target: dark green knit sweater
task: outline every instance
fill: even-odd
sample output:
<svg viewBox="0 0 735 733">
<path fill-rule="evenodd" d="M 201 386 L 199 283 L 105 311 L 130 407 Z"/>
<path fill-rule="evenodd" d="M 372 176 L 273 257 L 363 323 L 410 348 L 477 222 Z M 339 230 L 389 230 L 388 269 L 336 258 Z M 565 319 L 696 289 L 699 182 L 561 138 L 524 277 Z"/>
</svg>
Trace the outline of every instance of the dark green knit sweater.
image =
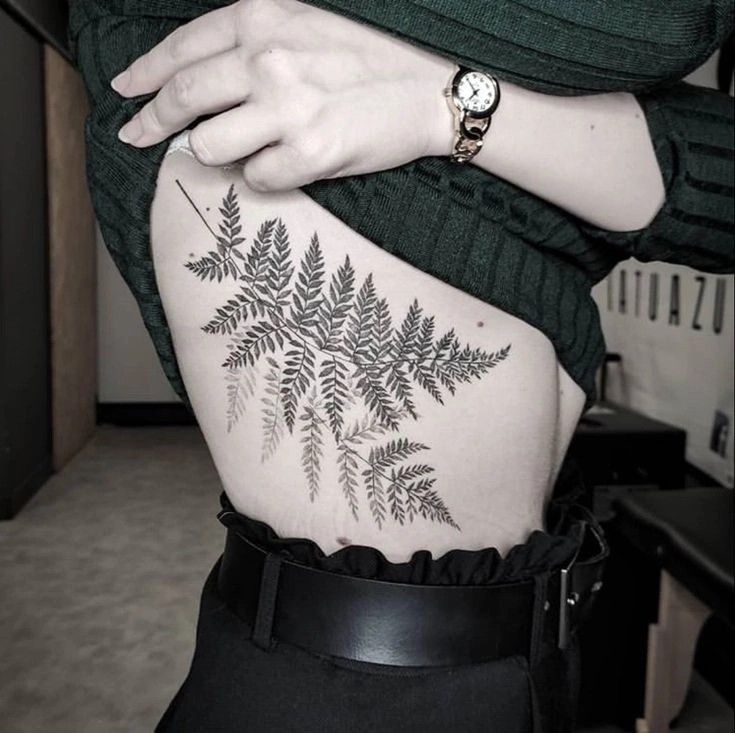
<svg viewBox="0 0 735 733">
<path fill-rule="evenodd" d="M 308 0 L 314 4 L 375 25 L 431 50 L 528 87 L 559 95 L 621 90 L 635 92 L 645 113 L 667 189 L 666 203 L 648 229 L 616 234 L 595 228 L 474 166 L 458 167 L 440 158 L 426 158 L 382 173 L 313 183 L 304 192 L 365 237 L 417 267 L 528 322 L 547 335 L 569 375 L 588 393 L 588 407 L 595 397 L 594 374 L 604 354 L 604 343 L 591 288 L 620 261 L 633 255 L 642 261 L 663 260 L 713 272 L 732 272 L 735 265 L 733 238 L 733 101 L 726 95 L 674 82 L 705 60 L 732 29 L 733 0 L 631 0 L 623 4 L 570 0 Z M 141 150 L 121 144 L 115 133 L 148 99 L 123 100 L 108 87 L 111 78 L 182 23 L 211 9 L 229 3 L 225 0 L 71 0 L 70 38 L 89 91 L 92 110 L 87 126 L 89 184 L 106 244 L 137 301 L 166 374 L 177 393 L 188 403 L 154 277 L 149 247 L 149 215 L 157 174 L 167 143 Z"/>
</svg>

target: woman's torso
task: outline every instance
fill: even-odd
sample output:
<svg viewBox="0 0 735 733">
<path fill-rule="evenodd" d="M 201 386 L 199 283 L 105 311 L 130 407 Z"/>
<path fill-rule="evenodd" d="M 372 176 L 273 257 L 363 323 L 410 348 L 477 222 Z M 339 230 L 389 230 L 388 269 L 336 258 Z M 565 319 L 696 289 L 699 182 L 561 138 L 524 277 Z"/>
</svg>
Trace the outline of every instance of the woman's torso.
<svg viewBox="0 0 735 733">
<path fill-rule="evenodd" d="M 281 536 L 313 538 L 327 554 L 348 543 L 376 546 L 392 561 L 406 560 L 416 549 L 429 549 L 437 556 L 450 549 L 496 546 L 503 553 L 543 525 L 543 509 L 584 403 L 584 393 L 561 368 L 549 338 L 527 323 L 415 269 L 362 238 L 302 193 L 263 196 L 247 190 L 237 170 L 207 169 L 179 152 L 164 161 L 152 214 L 152 247 L 156 276 L 186 387 L 228 496 L 239 511 L 270 524 Z"/>
</svg>

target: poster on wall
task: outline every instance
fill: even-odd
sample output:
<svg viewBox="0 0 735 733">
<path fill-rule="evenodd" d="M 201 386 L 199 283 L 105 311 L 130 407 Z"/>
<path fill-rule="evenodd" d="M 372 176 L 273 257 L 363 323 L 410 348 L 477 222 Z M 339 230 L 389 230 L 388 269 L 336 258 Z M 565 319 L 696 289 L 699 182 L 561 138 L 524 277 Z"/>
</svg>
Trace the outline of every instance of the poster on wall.
<svg viewBox="0 0 735 733">
<path fill-rule="evenodd" d="M 618 265 L 608 277 L 594 288 L 593 293 L 599 308 L 608 351 L 621 354 L 622 362 L 608 366 L 607 399 L 687 430 L 687 461 L 722 484 L 733 487 L 734 388 L 733 383 L 734 353 L 734 300 L 735 280 L 733 276 L 701 273 L 686 267 L 662 263 L 641 263 L 631 259 Z"/>
</svg>

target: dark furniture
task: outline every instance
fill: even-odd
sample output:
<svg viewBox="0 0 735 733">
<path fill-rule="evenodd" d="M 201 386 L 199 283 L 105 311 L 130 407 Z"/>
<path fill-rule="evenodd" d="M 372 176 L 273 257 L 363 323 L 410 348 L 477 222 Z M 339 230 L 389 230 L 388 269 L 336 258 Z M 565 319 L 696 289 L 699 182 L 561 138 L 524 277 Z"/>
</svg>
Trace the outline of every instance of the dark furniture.
<svg viewBox="0 0 735 733">
<path fill-rule="evenodd" d="M 49 312 L 46 231 L 46 200 L 43 61 L 42 43 L 4 9 L 0 6 L 0 97 L 4 111 L 0 116 L 0 519 L 10 518 L 51 473 Z"/>
<path fill-rule="evenodd" d="M 603 400 L 585 414 L 577 428 L 569 449 L 569 458 L 579 469 L 586 489 L 582 501 L 588 505 L 603 525 L 611 546 L 611 553 L 605 572 L 605 580 L 590 618 L 581 630 L 582 664 L 582 685 L 580 705 L 580 721 L 586 725 L 614 723 L 627 729 L 632 728 L 641 710 L 645 680 L 645 652 L 649 621 L 656 613 L 658 578 L 657 568 L 616 533 L 613 525 L 617 499 L 643 491 L 679 489 L 686 484 L 685 431 Z M 607 361 L 616 361 L 616 355 L 610 354 Z"/>
<path fill-rule="evenodd" d="M 63 99 L 70 106 L 71 98 L 51 57 L 55 55 L 63 65 L 69 57 L 66 34 L 68 8 L 66 0 L 0 0 L 0 97 L 3 103 L 0 118 L 0 519 L 11 519 L 71 451 L 63 449 L 75 435 L 73 419 L 66 419 L 76 406 L 73 380 L 53 386 L 53 364 L 68 364 L 67 371 L 78 366 L 79 343 L 68 336 L 82 329 L 65 327 L 61 319 L 72 307 L 54 308 L 55 301 L 76 303 L 81 298 L 71 295 L 81 280 L 74 273 L 87 274 L 90 266 L 75 259 L 62 246 L 68 240 L 83 241 L 83 207 L 74 207 L 75 223 L 64 231 L 58 191 L 73 188 L 58 170 L 83 178 L 62 156 L 53 157 L 53 142 L 63 139 L 57 147 L 76 152 L 74 136 L 66 134 Z"/>
<path fill-rule="evenodd" d="M 618 535 L 659 570 L 658 599 L 656 613 L 649 628 L 646 652 L 647 665 L 644 709 L 635 729 L 641 733 L 657 733 L 667 730 L 681 709 L 688 686 L 699 634 L 706 620 L 713 614 L 732 628 L 735 603 L 735 583 L 733 565 L 734 495 L 732 490 L 720 488 L 701 488 L 662 492 L 640 492 L 618 501 L 614 528 Z"/>
<path fill-rule="evenodd" d="M 67 43 L 67 25 L 68 9 L 66 0 L 0 0 L 0 5 L 7 13 L 28 30 L 30 34 L 51 45 L 60 53 L 68 59 L 71 59 Z"/>
<path fill-rule="evenodd" d="M 655 488 L 667 490 L 685 486 L 685 465 L 686 431 L 609 402 L 602 402 L 591 409 L 580 421 L 570 445 L 569 453 L 581 470 L 587 489 L 587 502 L 602 522 L 613 516 L 612 504 L 619 497 L 633 490 Z"/>
</svg>

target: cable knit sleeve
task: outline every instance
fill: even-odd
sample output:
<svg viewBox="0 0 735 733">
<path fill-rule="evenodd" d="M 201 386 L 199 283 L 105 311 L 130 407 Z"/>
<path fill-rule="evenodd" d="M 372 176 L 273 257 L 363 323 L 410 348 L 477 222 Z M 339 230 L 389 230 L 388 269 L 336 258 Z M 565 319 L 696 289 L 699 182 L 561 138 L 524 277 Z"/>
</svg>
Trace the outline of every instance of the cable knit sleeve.
<svg viewBox="0 0 735 733">
<path fill-rule="evenodd" d="M 703 63 L 725 41 L 733 26 L 733 0 L 628 0 L 624 3 L 599 0 L 338 0 L 304 0 L 309 3 L 370 24 L 469 66 L 491 71 L 501 78 L 535 90 L 556 94 L 580 94 L 609 91 L 639 92 L 675 82 Z"/>
<path fill-rule="evenodd" d="M 582 230 L 594 241 L 622 248 L 630 255 L 642 261 L 658 260 L 685 265 L 707 272 L 728 273 L 735 271 L 735 216 L 733 147 L 735 143 L 734 116 L 735 106 L 732 98 L 722 93 L 681 83 L 667 90 L 640 96 L 639 100 L 645 113 L 665 183 L 666 197 L 662 208 L 649 226 L 639 231 L 624 233 L 613 233 L 583 225 Z"/>
<path fill-rule="evenodd" d="M 72 0 L 70 10 L 69 39 L 74 59 L 83 76 L 90 103 L 90 112 L 85 129 L 88 183 L 95 211 L 106 246 L 136 300 L 144 322 L 156 346 L 163 369 L 173 387 L 187 405 L 188 399 L 180 374 L 156 283 L 150 251 L 149 215 L 159 168 L 167 146 L 165 142 L 147 149 L 136 149 L 119 141 L 116 132 L 149 98 L 143 97 L 129 100 L 121 98 L 110 88 L 110 80 L 136 58 L 154 46 L 181 24 L 182 19 L 170 15 L 175 2 L 147 4 L 170 12 L 153 15 L 142 12 L 129 15 L 134 2 L 119 0 Z"/>
</svg>

